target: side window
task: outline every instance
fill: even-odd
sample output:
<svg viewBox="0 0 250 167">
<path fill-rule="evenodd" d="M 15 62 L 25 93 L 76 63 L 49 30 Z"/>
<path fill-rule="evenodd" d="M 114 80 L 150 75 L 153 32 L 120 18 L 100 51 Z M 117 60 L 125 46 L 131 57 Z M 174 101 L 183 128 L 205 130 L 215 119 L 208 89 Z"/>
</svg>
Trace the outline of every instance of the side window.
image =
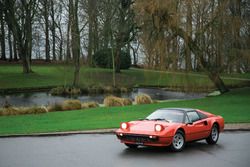
<svg viewBox="0 0 250 167">
<path fill-rule="evenodd" d="M 190 123 L 190 121 L 187 115 L 186 114 L 185 120 L 185 124 Z"/>
<path fill-rule="evenodd" d="M 187 112 L 187 114 L 189 118 L 190 121 L 193 122 L 200 120 L 200 118 L 198 114 L 196 113 L 198 112 L 192 111 L 191 112 Z"/>
<path fill-rule="evenodd" d="M 197 112 L 198 114 L 201 119 L 204 119 L 208 117 L 204 114 L 198 111 Z"/>
</svg>

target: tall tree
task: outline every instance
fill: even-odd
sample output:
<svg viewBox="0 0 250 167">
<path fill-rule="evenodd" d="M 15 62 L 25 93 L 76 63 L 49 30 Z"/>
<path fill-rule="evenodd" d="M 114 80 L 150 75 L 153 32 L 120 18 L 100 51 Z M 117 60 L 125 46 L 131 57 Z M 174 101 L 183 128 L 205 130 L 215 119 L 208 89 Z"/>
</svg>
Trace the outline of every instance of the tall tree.
<svg viewBox="0 0 250 167">
<path fill-rule="evenodd" d="M 74 76 L 73 85 L 74 87 L 78 87 L 79 86 L 80 72 L 80 35 L 78 19 L 78 7 L 79 1 L 77 0 L 69 0 L 69 7 L 72 13 L 72 23 L 71 30 L 72 46 L 72 50 L 74 62 L 75 69 L 74 72 Z"/>
<path fill-rule="evenodd" d="M 192 36 L 192 0 L 187 0 L 186 2 L 187 10 L 187 14 L 186 21 L 187 19 L 186 27 L 186 31 L 188 36 Z M 185 66 L 187 71 L 191 71 L 192 69 L 191 55 L 191 51 L 189 47 L 188 48 L 188 44 L 185 44 Z M 187 41 L 186 39 L 185 41 Z"/>
<path fill-rule="evenodd" d="M 51 22 L 51 26 L 52 40 L 52 58 L 54 62 L 56 59 L 56 29 L 55 14 L 55 8 L 54 1 L 52 0 L 50 0 L 50 9 L 51 7 L 50 11 L 52 12 L 50 12 L 52 24 Z"/>
<path fill-rule="evenodd" d="M 95 42 L 94 37 L 95 39 L 94 35 L 95 37 L 95 31 L 98 31 L 95 28 L 95 23 L 96 25 L 95 21 L 97 16 L 97 0 L 88 0 L 88 55 L 87 60 L 88 58 L 88 63 L 89 65 L 93 65 L 93 60 L 92 56 L 94 53 L 93 54 Z"/>
<path fill-rule="evenodd" d="M 24 73 L 28 73 L 32 72 L 31 67 L 31 61 L 32 39 L 32 22 L 34 15 L 36 11 L 36 0 L 23 0 L 19 3 L 18 3 L 14 0 L 3 0 L 5 1 L 0 1 L 0 5 L 4 6 L 5 19 L 17 43 L 19 54 L 22 60 L 23 67 L 23 71 Z"/>
<path fill-rule="evenodd" d="M 121 51 L 122 48 L 131 41 L 132 41 L 134 37 L 134 33 L 132 37 L 131 36 L 131 32 L 133 32 L 135 28 L 134 21 L 133 13 L 131 7 L 134 2 L 133 0 L 121 0 L 119 4 L 118 5 L 118 14 L 117 31 L 115 35 L 116 48 L 115 49 L 115 70 L 118 74 L 120 71 L 120 67 L 121 61 L 120 57 Z"/>
<path fill-rule="evenodd" d="M 8 37 L 9 51 L 9 61 L 12 61 L 13 57 L 13 53 L 12 42 L 12 38 L 11 31 L 8 27 Z"/>
<path fill-rule="evenodd" d="M 200 38 L 206 36 L 203 34 L 206 34 L 208 29 L 213 25 L 214 25 L 217 18 L 216 14 L 211 18 L 205 22 L 200 31 L 195 33 L 195 38 L 186 30 L 181 25 L 177 24 L 176 17 L 183 17 L 179 13 L 175 13 L 175 6 L 178 3 L 174 0 L 170 0 L 166 4 L 164 0 L 151 0 L 147 3 L 145 3 L 145 0 L 138 0 L 136 5 L 140 9 L 139 13 L 143 15 L 149 15 L 149 18 L 152 18 L 152 20 L 147 20 L 147 24 L 144 22 L 140 25 L 146 29 L 147 29 L 148 24 L 158 25 L 164 32 L 163 34 L 169 34 L 171 33 L 174 38 L 178 37 L 182 39 L 194 55 L 198 56 L 201 66 L 208 72 L 208 76 L 217 88 L 223 93 L 228 91 L 228 90 L 223 81 L 220 77 L 218 70 L 215 66 L 211 66 L 211 64 L 205 59 L 209 53 L 203 51 L 205 46 L 205 44 L 198 42 Z M 149 30 L 142 33 L 150 34 L 148 36 L 153 32 Z M 153 47 L 150 45 L 145 45 L 146 48 Z M 222 9 L 217 9 L 217 13 Z M 154 36 L 158 39 L 160 37 Z M 190 20 L 189 23 L 190 25 Z"/>
<path fill-rule="evenodd" d="M 0 15 L 1 29 L 0 36 L 1 42 L 0 40 L 1 44 L 1 58 L 2 60 L 6 60 L 5 44 L 5 31 L 4 16 L 3 7 L 4 6 L 0 5 Z"/>
<path fill-rule="evenodd" d="M 42 10 L 42 15 L 44 20 L 45 32 L 45 61 L 48 62 L 50 61 L 50 46 L 49 27 L 50 29 L 49 21 L 50 5 L 50 0 L 40 0 L 42 7 L 41 12 Z"/>
</svg>

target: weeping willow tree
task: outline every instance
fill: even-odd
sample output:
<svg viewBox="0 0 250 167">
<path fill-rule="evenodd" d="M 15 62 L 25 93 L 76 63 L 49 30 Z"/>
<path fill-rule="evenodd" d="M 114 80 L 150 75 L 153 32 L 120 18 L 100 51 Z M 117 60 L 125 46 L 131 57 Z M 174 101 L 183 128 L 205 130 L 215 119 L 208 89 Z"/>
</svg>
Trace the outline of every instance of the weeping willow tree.
<svg viewBox="0 0 250 167">
<path fill-rule="evenodd" d="M 134 10 L 136 11 L 136 17 L 142 32 L 140 36 L 140 39 L 145 51 L 146 57 L 146 63 L 150 68 L 171 69 L 183 63 L 186 70 L 191 71 L 199 70 L 201 68 L 206 71 L 209 77 L 219 91 L 223 93 L 228 91 L 228 89 L 225 85 L 219 74 L 226 71 L 230 66 L 232 64 L 236 65 L 235 69 L 240 68 L 245 64 L 239 62 L 242 58 L 241 54 L 244 41 L 247 41 L 247 30 L 249 26 L 249 22 L 244 24 L 242 23 L 244 19 L 240 11 L 243 7 L 243 1 L 239 0 L 234 2 L 227 0 L 218 1 L 216 0 L 209 1 L 187 0 L 188 1 L 180 0 L 137 0 L 134 6 Z M 239 32 L 243 30 L 243 34 Z"/>
</svg>

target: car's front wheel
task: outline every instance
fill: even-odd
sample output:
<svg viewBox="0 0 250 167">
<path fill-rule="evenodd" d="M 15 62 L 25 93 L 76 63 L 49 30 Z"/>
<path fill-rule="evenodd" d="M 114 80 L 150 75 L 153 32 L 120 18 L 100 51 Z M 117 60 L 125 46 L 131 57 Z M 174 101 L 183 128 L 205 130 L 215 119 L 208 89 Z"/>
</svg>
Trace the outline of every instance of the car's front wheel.
<svg viewBox="0 0 250 167">
<path fill-rule="evenodd" d="M 135 149 L 139 146 L 135 144 L 131 144 L 125 143 L 125 144 L 128 148 Z"/>
<path fill-rule="evenodd" d="M 210 134 L 208 138 L 206 138 L 206 142 L 209 144 L 216 144 L 219 138 L 219 129 L 217 124 L 214 124 L 212 127 Z"/>
<path fill-rule="evenodd" d="M 177 152 L 182 151 L 185 145 L 185 137 L 183 132 L 179 130 L 178 130 L 174 136 L 172 142 L 171 146 L 171 150 Z"/>
</svg>

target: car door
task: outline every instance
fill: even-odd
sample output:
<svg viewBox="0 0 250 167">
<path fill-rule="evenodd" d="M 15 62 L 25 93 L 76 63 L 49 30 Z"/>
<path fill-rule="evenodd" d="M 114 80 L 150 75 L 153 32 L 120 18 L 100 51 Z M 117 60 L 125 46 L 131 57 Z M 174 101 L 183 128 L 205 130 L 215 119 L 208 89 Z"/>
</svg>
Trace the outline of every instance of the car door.
<svg viewBox="0 0 250 167">
<path fill-rule="evenodd" d="M 198 140 L 207 137 L 207 132 L 208 134 L 209 128 L 208 123 L 206 119 L 201 119 L 198 113 L 194 110 L 195 111 L 190 111 L 186 113 L 186 119 L 185 121 L 186 125 L 185 129 L 186 137 L 186 141 Z"/>
</svg>

